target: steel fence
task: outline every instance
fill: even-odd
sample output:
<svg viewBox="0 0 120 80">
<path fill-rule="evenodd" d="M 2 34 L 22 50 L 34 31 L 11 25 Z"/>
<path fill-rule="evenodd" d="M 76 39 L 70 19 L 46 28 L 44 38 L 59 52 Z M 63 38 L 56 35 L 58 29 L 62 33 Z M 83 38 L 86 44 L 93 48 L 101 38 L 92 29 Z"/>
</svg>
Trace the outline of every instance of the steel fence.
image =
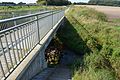
<svg viewBox="0 0 120 80">
<path fill-rule="evenodd" d="M 3 20 L 0 20 L 0 53 L 0 79 L 4 79 L 8 77 L 12 72 L 23 60 L 33 49 L 36 45 L 40 43 L 41 40 L 53 27 L 64 15 L 64 10 L 58 10 L 54 11 L 44 11 L 39 13 L 33 14 L 28 15 L 24 16 L 17 17 Z"/>
</svg>

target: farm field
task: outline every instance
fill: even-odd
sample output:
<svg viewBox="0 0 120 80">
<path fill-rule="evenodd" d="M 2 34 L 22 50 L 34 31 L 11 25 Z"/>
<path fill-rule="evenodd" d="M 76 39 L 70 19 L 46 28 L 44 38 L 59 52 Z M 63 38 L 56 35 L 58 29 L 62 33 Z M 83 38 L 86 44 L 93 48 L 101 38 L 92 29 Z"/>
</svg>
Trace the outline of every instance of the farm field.
<svg viewBox="0 0 120 80">
<path fill-rule="evenodd" d="M 120 17 L 120 7 L 107 6 L 103 6 L 89 5 L 76 5 L 79 6 L 85 6 L 89 8 L 92 8 L 96 10 L 104 13 L 105 15 L 106 13 L 106 16 L 110 19 L 117 19 L 115 18 L 119 19 Z"/>
</svg>

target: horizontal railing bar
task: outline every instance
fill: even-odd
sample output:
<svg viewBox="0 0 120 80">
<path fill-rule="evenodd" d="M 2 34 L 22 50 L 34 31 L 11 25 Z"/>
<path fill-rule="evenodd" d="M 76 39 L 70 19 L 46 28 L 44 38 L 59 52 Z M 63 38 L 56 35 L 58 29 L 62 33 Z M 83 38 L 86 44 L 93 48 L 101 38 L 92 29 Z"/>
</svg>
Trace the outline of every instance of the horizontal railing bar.
<svg viewBox="0 0 120 80">
<path fill-rule="evenodd" d="M 4 33 L 9 31 L 20 27 L 30 23 L 36 21 L 36 19 L 33 20 L 20 24 L 17 25 L 3 30 L 1 32 L 0 30 L 0 34 L 4 34 Z"/>
<path fill-rule="evenodd" d="M 21 42 L 29 37 L 27 34 L 26 37 L 25 35 L 23 39 L 20 38 L 20 41 L 16 40 L 16 44 L 20 43 Z M 7 45 L 9 46 L 9 49 L 12 49 L 10 48 L 15 47 L 15 42 L 14 42 L 11 44 Z M 5 54 L 7 51 L 6 47 L 5 46 L 4 49 L 3 47 Z M 36 32 L 33 32 L 31 33 L 28 34 L 31 35 L 35 33 Z M 0 57 L 2 55 L 1 52 L 3 50 L 0 50 Z M 17 30 L 16 29 L 16 31 L 17 31 Z M 12 45 L 13 44 L 13 47 Z M 18 50 L 19 50 L 19 49 L 18 48 Z"/>
<path fill-rule="evenodd" d="M 7 19 L 1 20 L 0 19 L 0 23 L 6 23 L 4 22 L 14 21 L 20 19 L 31 17 L 44 14 L 52 12 L 56 12 L 53 10 L 49 11 L 48 11 L 37 13 L 28 15 L 16 17 Z"/>
<path fill-rule="evenodd" d="M 0 30 L 0 34 L 2 34 L 10 30 L 13 30 L 14 29 L 22 26 L 28 24 L 32 22 L 37 21 L 37 19 L 36 19 L 29 21 L 15 26 L 5 29 L 1 31 Z M 39 20 L 49 16 L 60 12 L 61 11 L 57 12 L 56 12 L 52 14 L 52 12 L 50 15 L 44 16 L 40 18 L 38 18 Z M 37 15 L 36 14 L 36 16 L 37 16 Z"/>
<path fill-rule="evenodd" d="M 1 20 L 0 19 L 0 23 L 6 23 L 4 22 L 14 21 L 20 19 L 26 18 L 38 15 L 47 14 L 45 13 L 50 13 L 52 11 L 44 11 L 46 12 L 42 12 L 33 14 L 22 16 L 12 18 Z"/>
</svg>

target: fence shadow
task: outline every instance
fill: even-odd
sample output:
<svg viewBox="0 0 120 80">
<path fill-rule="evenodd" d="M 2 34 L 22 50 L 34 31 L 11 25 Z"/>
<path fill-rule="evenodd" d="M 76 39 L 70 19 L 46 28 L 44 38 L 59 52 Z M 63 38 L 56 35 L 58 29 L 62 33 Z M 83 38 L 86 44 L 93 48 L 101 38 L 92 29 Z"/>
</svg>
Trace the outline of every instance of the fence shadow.
<svg viewBox="0 0 120 80">
<path fill-rule="evenodd" d="M 89 53 L 88 54 L 92 52 L 92 51 L 86 44 L 88 43 L 82 39 L 81 35 L 79 35 L 79 34 L 72 24 L 71 24 L 67 18 L 65 18 L 65 22 L 64 26 L 60 26 L 62 27 L 58 30 L 57 35 L 61 41 L 65 46 L 66 47 L 74 51 L 79 55 L 84 55 L 85 53 Z"/>
<path fill-rule="evenodd" d="M 93 51 L 87 46 L 87 41 L 84 41 L 82 37 L 75 28 L 66 17 L 65 19 L 65 20 L 64 24 L 65 22 L 64 26 L 61 26 L 58 31 L 57 34 L 57 36 L 63 44 L 63 45 L 74 52 L 75 52 L 77 57 L 73 57 L 73 60 L 71 56 L 71 62 L 70 66 L 74 66 L 72 67 L 74 70 L 78 70 L 81 68 L 79 67 L 84 67 L 84 56 L 86 53 L 89 54 Z M 67 60 L 63 60 L 66 61 L 67 63 Z M 70 56 L 70 55 L 68 52 L 69 56 Z M 70 76 L 72 77 L 74 75 Z M 75 73 L 71 73 L 73 74 Z M 82 72 L 82 69 L 81 70 Z"/>
</svg>

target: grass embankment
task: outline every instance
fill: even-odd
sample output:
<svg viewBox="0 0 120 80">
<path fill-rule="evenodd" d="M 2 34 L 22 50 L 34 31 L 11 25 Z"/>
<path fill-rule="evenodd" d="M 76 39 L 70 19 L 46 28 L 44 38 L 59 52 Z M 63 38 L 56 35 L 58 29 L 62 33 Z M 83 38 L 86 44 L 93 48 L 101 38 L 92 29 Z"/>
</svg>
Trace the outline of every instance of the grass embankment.
<svg viewBox="0 0 120 80">
<path fill-rule="evenodd" d="M 58 34 L 59 39 L 69 48 L 75 51 L 77 54 L 82 55 L 82 58 L 80 59 L 75 60 L 75 61 L 71 66 L 71 67 L 73 70 L 73 80 L 115 80 L 120 79 L 120 30 L 119 25 L 115 25 L 118 23 L 114 20 L 112 23 L 107 21 L 107 17 L 102 13 L 98 12 L 93 9 L 91 9 L 84 7 L 72 7 L 68 12 L 66 15 L 67 19 L 65 25 L 66 26 L 62 28 Z"/>
</svg>

